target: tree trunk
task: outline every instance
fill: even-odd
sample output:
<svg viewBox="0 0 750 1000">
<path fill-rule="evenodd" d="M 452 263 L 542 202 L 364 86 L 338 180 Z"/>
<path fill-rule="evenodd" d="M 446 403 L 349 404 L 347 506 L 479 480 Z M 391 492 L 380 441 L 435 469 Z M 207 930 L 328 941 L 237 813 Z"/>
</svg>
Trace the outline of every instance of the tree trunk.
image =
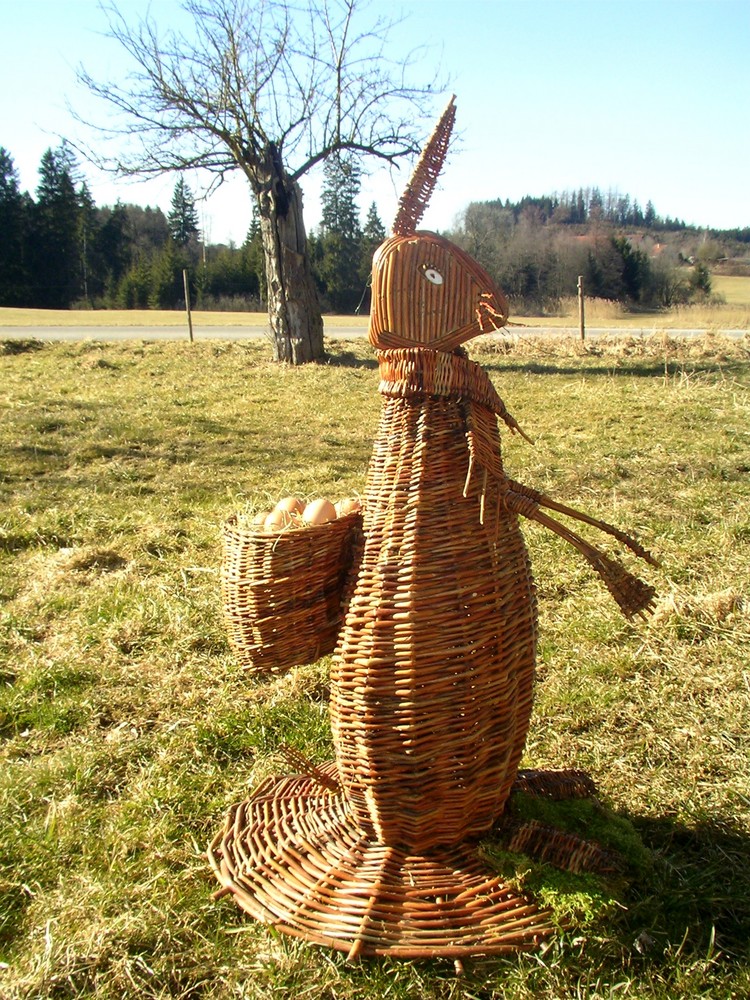
<svg viewBox="0 0 750 1000">
<path fill-rule="evenodd" d="M 276 360 L 297 365 L 322 359 L 324 354 L 322 316 L 308 254 L 302 204 L 302 195 L 298 184 L 287 177 L 273 146 L 268 152 L 262 171 L 251 179 L 258 198 L 260 229 L 264 250 L 269 318 Z"/>
</svg>

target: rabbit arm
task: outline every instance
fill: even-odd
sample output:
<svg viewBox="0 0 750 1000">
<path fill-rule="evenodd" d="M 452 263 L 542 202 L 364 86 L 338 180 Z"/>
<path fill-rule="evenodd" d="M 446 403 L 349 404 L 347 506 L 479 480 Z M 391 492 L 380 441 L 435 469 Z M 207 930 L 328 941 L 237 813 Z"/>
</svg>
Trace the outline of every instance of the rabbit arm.
<svg viewBox="0 0 750 1000">
<path fill-rule="evenodd" d="M 631 618 L 652 610 L 655 593 L 654 588 L 640 580 L 615 561 L 607 556 L 580 536 L 542 511 L 538 502 L 530 494 L 535 492 L 522 487 L 523 493 L 516 492 L 514 488 L 517 484 L 508 481 L 510 487 L 503 498 L 508 510 L 533 520 L 556 533 L 580 552 L 600 577 L 625 616 Z M 571 515 L 599 527 L 603 524 L 573 511 Z M 561 512 L 567 513 L 570 508 L 564 508 Z M 618 532 L 616 538 L 622 534 Z"/>
<path fill-rule="evenodd" d="M 539 506 L 547 508 L 597 528 L 615 538 L 641 558 L 653 566 L 659 566 L 658 561 L 634 538 L 606 522 L 594 518 L 586 514 L 550 499 L 540 492 L 508 478 L 508 487 L 516 494 L 529 499 Z"/>
</svg>

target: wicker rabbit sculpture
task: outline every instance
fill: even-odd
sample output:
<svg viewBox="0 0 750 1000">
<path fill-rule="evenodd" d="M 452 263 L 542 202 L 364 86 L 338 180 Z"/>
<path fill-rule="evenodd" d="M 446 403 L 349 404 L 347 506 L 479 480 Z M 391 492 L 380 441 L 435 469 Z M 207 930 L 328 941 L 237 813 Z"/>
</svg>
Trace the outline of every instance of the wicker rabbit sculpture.
<svg viewBox="0 0 750 1000">
<path fill-rule="evenodd" d="M 482 268 L 459 248 L 439 236 L 416 229 L 440 171 L 456 114 L 451 100 L 415 171 L 390 236 L 374 255 L 369 339 L 379 354 L 383 407 L 370 464 L 364 500 L 363 542 L 332 669 L 330 713 L 336 760 L 324 768 L 302 767 L 302 775 L 270 780 L 233 811 L 209 852 L 218 879 L 248 913 L 284 932 L 349 952 L 417 957 L 498 953 L 530 946 L 552 931 L 547 915 L 488 869 L 477 854 L 476 843 L 500 821 L 513 785 L 550 782 L 549 776 L 518 771 L 530 720 L 537 628 L 534 586 L 517 516 L 531 517 L 565 537 L 589 559 L 627 616 L 645 611 L 654 591 L 544 512 L 552 509 L 607 531 L 643 558 L 651 559 L 637 543 L 612 527 L 555 503 L 507 478 L 502 466 L 498 422 L 521 432 L 483 370 L 468 359 L 461 344 L 507 322 L 507 300 Z M 591 785 L 574 771 L 560 776 L 559 786 L 586 795 Z"/>
</svg>

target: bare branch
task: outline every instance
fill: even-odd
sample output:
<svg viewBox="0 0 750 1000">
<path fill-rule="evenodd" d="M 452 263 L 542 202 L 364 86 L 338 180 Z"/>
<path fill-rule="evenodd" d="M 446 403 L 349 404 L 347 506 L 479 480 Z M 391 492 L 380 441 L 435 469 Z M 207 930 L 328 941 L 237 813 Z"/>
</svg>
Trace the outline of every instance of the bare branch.
<svg viewBox="0 0 750 1000">
<path fill-rule="evenodd" d="M 222 174 L 239 167 L 251 174 L 261 167 L 271 145 L 278 151 L 291 178 L 298 179 L 338 148 L 392 163 L 420 149 L 422 135 L 421 122 L 431 115 L 433 85 L 411 86 L 407 81 L 405 68 L 415 63 L 413 52 L 404 59 L 386 58 L 389 35 L 397 23 L 379 18 L 360 31 L 356 26 L 365 5 L 359 0 L 300 0 L 301 6 L 293 6 L 291 0 L 186 0 L 183 7 L 193 26 L 189 36 L 170 30 L 160 33 L 150 16 L 130 24 L 114 2 L 103 7 L 108 20 L 108 35 L 130 55 L 134 69 L 125 81 L 96 81 L 81 67 L 78 81 L 117 114 L 106 126 L 93 126 L 117 150 L 112 154 L 89 150 L 85 154 L 99 165 L 125 175 L 150 175 L 195 167 Z"/>
<path fill-rule="evenodd" d="M 257 200 L 266 271 L 270 320 L 279 360 L 309 360 L 323 353 L 322 321 L 309 259 L 298 180 L 337 150 L 391 164 L 420 150 L 424 119 L 432 117 L 433 84 L 413 85 L 408 79 L 414 57 L 398 58 L 387 50 L 393 23 L 379 18 L 365 22 L 366 0 L 183 0 L 188 28 L 160 31 L 149 15 L 130 24 L 113 0 L 102 8 L 108 20 L 108 35 L 129 55 L 133 70 L 124 81 L 97 81 L 81 67 L 78 80 L 110 110 L 106 126 L 96 126 L 98 148 L 78 151 L 101 167 L 123 175 L 147 176 L 199 168 L 213 176 L 212 186 L 220 184 L 231 170 L 242 170 Z"/>
</svg>

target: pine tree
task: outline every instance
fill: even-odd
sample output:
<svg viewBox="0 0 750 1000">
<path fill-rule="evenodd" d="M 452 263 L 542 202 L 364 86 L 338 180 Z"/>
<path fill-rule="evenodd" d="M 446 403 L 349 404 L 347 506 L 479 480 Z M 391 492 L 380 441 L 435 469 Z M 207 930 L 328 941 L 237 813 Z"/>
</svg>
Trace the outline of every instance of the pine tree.
<svg viewBox="0 0 750 1000">
<path fill-rule="evenodd" d="M 587 221 L 587 212 L 583 189 L 579 188 L 576 199 L 575 223 L 582 224 Z"/>
<path fill-rule="evenodd" d="M 28 229 L 28 202 L 20 192 L 17 173 L 12 157 L 4 148 L 0 146 L 0 306 L 17 306 L 30 304 L 28 286 L 29 275 L 26 264 Z"/>
<path fill-rule="evenodd" d="M 319 238 L 320 244 L 320 258 L 319 271 L 329 305 L 332 309 L 342 312 L 351 312 L 357 304 L 361 295 L 360 263 L 362 234 L 356 201 L 361 185 L 361 171 L 354 158 L 337 155 L 327 159 L 324 170 L 324 184 L 322 194 L 322 215 Z"/>
<path fill-rule="evenodd" d="M 386 230 L 378 214 L 376 203 L 372 202 L 368 211 L 362 233 L 359 276 L 363 287 L 369 282 L 372 266 L 372 259 L 376 250 L 386 238 Z M 363 309 L 365 304 L 363 301 Z"/>
<path fill-rule="evenodd" d="M 104 297 L 107 304 L 111 305 L 115 297 L 117 287 L 122 277 L 126 272 L 132 260 L 132 245 L 127 233 L 127 216 L 126 207 L 120 201 L 112 208 L 99 209 L 97 215 L 98 224 L 93 251 L 95 270 L 93 294 Z"/>
<path fill-rule="evenodd" d="M 77 165 L 70 149 L 63 143 L 57 150 L 49 149 L 43 154 L 39 170 L 40 175 L 34 219 L 33 281 L 35 305 L 49 308 L 68 308 L 81 294 L 83 289 L 80 253 L 81 219 L 82 209 L 79 195 L 76 189 Z"/>
<path fill-rule="evenodd" d="M 193 238 L 198 239 L 200 235 L 198 214 L 195 205 L 195 201 L 190 190 L 181 175 L 175 185 L 171 205 L 171 210 L 167 217 L 170 234 L 177 245 L 183 247 L 187 246 Z"/>
<path fill-rule="evenodd" d="M 96 246 L 96 240 L 99 227 L 98 214 L 93 198 L 86 183 L 82 182 L 78 192 L 79 207 L 78 230 L 78 245 L 81 274 L 82 297 L 87 303 L 91 304 L 95 291 L 99 292 L 100 280 L 100 263 L 97 259 Z"/>
<path fill-rule="evenodd" d="M 252 214 L 251 223 L 243 249 L 249 270 L 256 277 L 252 285 L 257 288 L 257 294 L 262 304 L 267 302 L 266 274 L 263 243 L 258 208 L 254 203 Z"/>
<path fill-rule="evenodd" d="M 694 265 L 688 280 L 689 287 L 692 297 L 701 300 L 709 296 L 711 292 L 712 282 L 711 275 L 709 270 L 705 263 L 698 261 Z"/>
<path fill-rule="evenodd" d="M 151 284 L 149 296 L 149 307 L 156 309 L 173 309 L 184 305 L 184 287 L 182 273 L 186 263 L 183 252 L 178 248 L 172 240 L 168 240 L 160 253 L 155 256 L 151 263 L 150 272 Z"/>
<path fill-rule="evenodd" d="M 331 157 L 326 161 L 324 169 L 324 185 L 322 195 L 322 208 L 321 231 L 324 236 L 335 232 L 350 241 L 359 239 L 361 230 L 356 202 L 361 186 L 361 170 L 353 158 L 340 154 Z"/>
<path fill-rule="evenodd" d="M 150 304 L 150 297 L 152 281 L 151 270 L 148 261 L 141 257 L 136 259 L 130 267 L 123 275 L 117 285 L 114 300 L 117 308 L 130 309 L 147 309 Z"/>
<path fill-rule="evenodd" d="M 604 200 L 599 189 L 596 186 L 591 192 L 588 204 L 588 218 L 594 221 L 598 221 L 602 219 L 604 214 Z"/>
<path fill-rule="evenodd" d="M 386 238 L 386 231 L 378 213 L 376 203 L 372 202 L 368 211 L 364 228 L 362 233 L 363 239 L 363 243 L 367 243 L 370 248 L 374 251 Z"/>
</svg>

